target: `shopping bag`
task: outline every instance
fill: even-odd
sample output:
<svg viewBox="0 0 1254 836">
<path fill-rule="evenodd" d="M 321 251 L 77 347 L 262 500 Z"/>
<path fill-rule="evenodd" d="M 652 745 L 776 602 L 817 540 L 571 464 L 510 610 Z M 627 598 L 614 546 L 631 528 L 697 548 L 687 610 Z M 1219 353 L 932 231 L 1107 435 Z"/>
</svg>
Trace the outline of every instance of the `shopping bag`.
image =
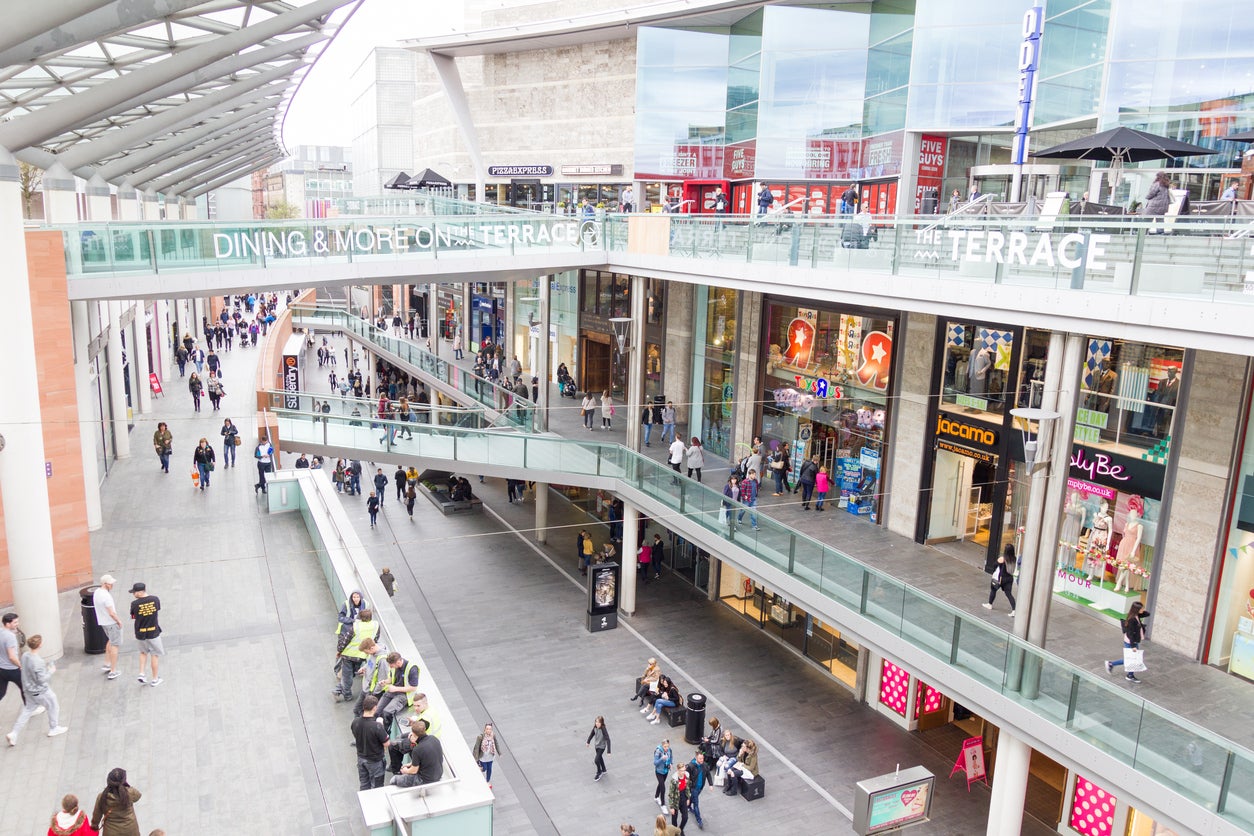
<svg viewBox="0 0 1254 836">
<path fill-rule="evenodd" d="M 193 468 L 191 472 L 192 483 L 194 488 L 199 487 L 200 479 L 199 469 Z"/>
<path fill-rule="evenodd" d="M 728 510 L 725 508 L 720 508 L 719 515 L 719 521 L 720 525 L 726 525 L 729 520 Z"/>
<path fill-rule="evenodd" d="M 1144 662 L 1143 651 L 1139 648 L 1124 648 L 1124 668 L 1126 673 L 1134 673 L 1146 671 L 1147 668 Z"/>
</svg>

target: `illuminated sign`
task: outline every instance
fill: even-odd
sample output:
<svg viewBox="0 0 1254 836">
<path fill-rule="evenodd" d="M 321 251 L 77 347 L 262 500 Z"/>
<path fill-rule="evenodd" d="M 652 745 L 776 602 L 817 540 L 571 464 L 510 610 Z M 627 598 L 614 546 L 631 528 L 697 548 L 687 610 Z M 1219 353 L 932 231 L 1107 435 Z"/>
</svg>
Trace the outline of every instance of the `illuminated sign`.
<svg viewBox="0 0 1254 836">
<path fill-rule="evenodd" d="M 856 784 L 854 819 L 853 825 L 856 833 L 866 836 L 892 831 L 929 821 L 934 775 L 922 767 L 914 767 L 891 774 L 860 781 Z"/>
<path fill-rule="evenodd" d="M 966 423 L 942 413 L 937 416 L 935 435 L 952 438 L 990 448 L 997 448 L 999 440 L 999 434 L 994 430 L 984 426 Z"/>
<path fill-rule="evenodd" d="M 937 440 L 936 445 L 938 449 L 953 453 L 985 463 L 991 464 L 995 462 L 998 457 L 994 454 L 975 450 L 948 442 L 941 440 Z"/>
<path fill-rule="evenodd" d="M 551 165 L 501 165 L 501 166 L 488 166 L 488 176 L 493 177 L 552 177 L 554 169 Z"/>
<path fill-rule="evenodd" d="M 294 355 L 284 355 L 282 363 L 284 399 L 284 408 L 295 410 L 300 408 L 298 356 Z"/>
<path fill-rule="evenodd" d="M 1023 38 L 1019 50 L 1018 68 L 1019 72 L 1018 95 L 1018 103 L 1015 116 L 1015 135 L 1012 156 L 1012 164 L 1023 165 L 1026 158 L 1032 106 L 1034 82 L 1040 55 L 1040 41 L 1043 29 L 1044 9 L 1037 5 L 1027 9 L 1023 20 L 1022 33 Z"/>
<path fill-rule="evenodd" d="M 840 386 L 831 384 L 826 378 L 809 377 L 802 375 L 794 375 L 796 388 L 803 392 L 813 395 L 818 398 L 830 398 L 843 399 L 843 394 Z"/>
</svg>

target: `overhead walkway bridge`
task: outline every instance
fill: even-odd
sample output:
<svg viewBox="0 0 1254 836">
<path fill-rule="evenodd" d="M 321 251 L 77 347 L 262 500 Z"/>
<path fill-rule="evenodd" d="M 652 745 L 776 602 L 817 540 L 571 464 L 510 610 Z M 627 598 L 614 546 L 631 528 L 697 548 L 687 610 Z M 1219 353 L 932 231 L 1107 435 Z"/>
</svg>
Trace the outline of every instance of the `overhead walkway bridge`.
<svg viewBox="0 0 1254 836">
<path fill-rule="evenodd" d="M 668 215 L 602 216 L 594 219 L 521 212 L 484 214 L 482 205 L 447 200 L 419 202 L 413 215 L 271 222 L 86 223 L 63 226 L 70 299 L 190 297 L 269 288 L 427 281 L 451 283 L 528 279 L 569 269 L 594 268 L 666 279 L 984 321 L 994 321 L 1240 354 L 1254 354 L 1254 257 L 1250 229 L 1234 219 L 1176 221 L 1169 229 L 1154 219 L 1005 217 L 901 218 L 794 217 L 764 220 Z"/>
<path fill-rule="evenodd" d="M 422 467 L 612 491 L 705 550 L 765 583 L 875 651 L 906 664 L 926 681 L 945 682 L 946 691 L 963 704 L 980 706 L 981 714 L 1009 726 L 1050 757 L 1109 778 L 1135 795 L 1138 808 L 1156 811 L 1198 833 L 1233 834 L 1254 830 L 1254 753 L 1213 731 L 1143 700 L 1105 677 L 1020 640 L 978 618 L 758 512 L 759 529 L 721 522 L 722 492 L 678 475 L 662 464 L 618 445 L 529 433 L 519 429 L 474 429 L 377 421 L 278 408 L 272 414 L 282 447 L 331 457 L 412 462 Z M 392 439 L 390 430 L 409 430 L 413 437 Z M 1217 716 L 1213 724 L 1222 730 L 1225 720 Z"/>
</svg>

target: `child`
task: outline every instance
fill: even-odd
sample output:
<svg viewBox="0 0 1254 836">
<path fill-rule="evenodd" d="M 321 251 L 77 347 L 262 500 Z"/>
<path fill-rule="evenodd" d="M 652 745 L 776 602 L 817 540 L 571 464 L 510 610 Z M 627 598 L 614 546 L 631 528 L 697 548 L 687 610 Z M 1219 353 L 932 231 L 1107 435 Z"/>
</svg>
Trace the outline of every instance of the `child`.
<svg viewBox="0 0 1254 836">
<path fill-rule="evenodd" d="M 815 485 L 816 495 L 815 510 L 820 511 L 824 510 L 824 500 L 830 488 L 830 480 L 826 466 L 821 466 L 816 476 Z"/>
</svg>

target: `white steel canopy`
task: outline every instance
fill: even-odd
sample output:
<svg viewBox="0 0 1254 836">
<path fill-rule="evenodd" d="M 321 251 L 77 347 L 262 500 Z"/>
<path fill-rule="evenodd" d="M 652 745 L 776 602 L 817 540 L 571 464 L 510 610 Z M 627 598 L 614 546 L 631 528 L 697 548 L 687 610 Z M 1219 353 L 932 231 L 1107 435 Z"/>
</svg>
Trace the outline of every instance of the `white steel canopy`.
<svg viewBox="0 0 1254 836">
<path fill-rule="evenodd" d="M 232 169 L 238 177 L 264 166 L 271 157 L 284 155 L 281 134 L 283 116 L 305 73 L 362 0 L 45 0 L 11 16 L 0 38 L 0 147 L 32 165 L 131 187 L 150 188 L 155 184 L 172 187 L 171 194 L 191 195 L 223 175 L 222 168 L 200 165 L 246 136 L 248 157 Z"/>
</svg>

